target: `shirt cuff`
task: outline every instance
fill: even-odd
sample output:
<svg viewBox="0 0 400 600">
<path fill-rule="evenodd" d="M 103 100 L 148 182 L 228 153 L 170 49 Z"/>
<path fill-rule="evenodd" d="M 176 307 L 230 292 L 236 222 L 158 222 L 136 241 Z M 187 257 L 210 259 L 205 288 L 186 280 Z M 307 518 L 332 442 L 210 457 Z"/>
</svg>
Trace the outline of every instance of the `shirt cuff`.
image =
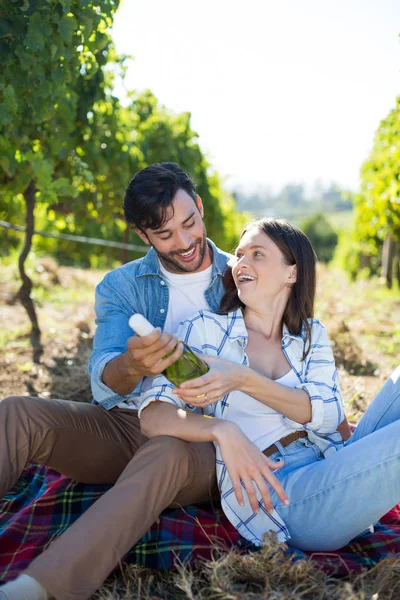
<svg viewBox="0 0 400 600">
<path fill-rule="evenodd" d="M 115 400 L 124 401 L 130 398 L 140 395 L 141 385 L 141 380 L 129 394 L 125 395 L 120 395 L 106 385 L 103 380 L 102 377 L 106 364 L 121 354 L 120 352 L 109 352 L 111 353 L 104 354 L 94 365 L 91 372 L 91 385 L 93 397 L 96 402 L 100 404 L 106 400 Z"/>
<path fill-rule="evenodd" d="M 322 425 L 324 423 L 325 411 L 323 400 L 319 391 L 315 384 L 308 383 L 296 386 L 296 389 L 302 389 L 308 394 L 311 404 L 311 420 L 307 423 L 299 423 L 287 417 L 284 417 L 284 421 L 290 426 L 297 430 L 302 429 L 306 431 L 317 431 Z"/>
<path fill-rule="evenodd" d="M 331 403 L 325 403 L 319 387 L 313 383 L 304 383 L 295 387 L 298 389 L 303 389 L 309 396 L 311 404 L 311 419 L 308 423 L 302 424 L 294 421 L 285 417 L 285 421 L 291 426 L 297 429 L 301 428 L 307 431 L 322 433 L 334 433 L 341 421 L 338 417 L 338 411 L 337 409 L 338 403 L 336 399 Z"/>
<path fill-rule="evenodd" d="M 170 390 L 172 390 L 174 386 L 171 384 L 164 384 L 160 386 L 155 386 L 150 389 L 142 395 L 142 400 L 139 408 L 138 415 L 140 419 L 143 410 L 150 404 L 155 401 L 160 401 L 168 403 L 180 408 L 186 409 L 187 407 L 185 403 L 178 398 L 174 398 L 171 394 Z"/>
</svg>

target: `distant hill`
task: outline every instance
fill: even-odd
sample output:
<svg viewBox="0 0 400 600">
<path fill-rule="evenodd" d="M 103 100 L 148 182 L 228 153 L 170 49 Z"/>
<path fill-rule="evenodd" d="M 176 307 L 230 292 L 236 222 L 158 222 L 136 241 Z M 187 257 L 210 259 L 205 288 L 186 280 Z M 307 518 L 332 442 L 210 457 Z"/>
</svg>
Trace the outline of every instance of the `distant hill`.
<svg viewBox="0 0 400 600">
<path fill-rule="evenodd" d="M 306 190 L 302 184 L 287 184 L 278 192 L 273 192 L 267 187 L 259 188 L 254 191 L 248 191 L 238 188 L 232 192 L 237 205 L 237 209 L 241 212 L 245 211 L 250 213 L 255 217 L 271 216 L 285 218 L 297 223 L 307 217 L 319 212 L 329 215 L 336 213 L 344 214 L 348 212 L 350 217 L 353 209 L 353 204 L 351 200 L 351 193 L 342 190 L 333 183 L 326 187 L 316 183 L 311 190 Z"/>
</svg>

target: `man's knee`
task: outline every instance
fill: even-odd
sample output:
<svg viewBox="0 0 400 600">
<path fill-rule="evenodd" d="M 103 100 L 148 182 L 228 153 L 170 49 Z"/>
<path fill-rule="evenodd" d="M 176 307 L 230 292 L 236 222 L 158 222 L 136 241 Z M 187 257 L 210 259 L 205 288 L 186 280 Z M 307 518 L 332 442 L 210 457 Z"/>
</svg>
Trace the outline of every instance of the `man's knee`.
<svg viewBox="0 0 400 600">
<path fill-rule="evenodd" d="M 171 460 L 183 461 L 184 460 L 191 462 L 196 467 L 205 464 L 215 464 L 215 452 L 214 445 L 210 442 L 190 442 L 174 437 L 166 435 L 162 435 L 150 439 L 146 444 L 150 444 L 156 447 L 161 455 L 165 454 Z"/>
<path fill-rule="evenodd" d="M 40 398 L 33 397 L 27 396 L 10 396 L 5 398 L 0 401 L 0 411 L 2 415 L 17 414 L 23 415 L 24 414 L 28 414 L 31 412 L 35 412 L 44 402 L 48 402 L 47 400 Z"/>
<path fill-rule="evenodd" d="M 195 457 L 192 451 L 190 443 L 171 436 L 164 435 L 160 436 L 156 436 L 148 440 L 138 451 L 131 461 L 132 465 L 137 465 L 137 459 L 142 458 L 149 469 L 161 470 L 170 477 L 178 477 L 186 481 L 187 479 L 194 470 Z"/>
<path fill-rule="evenodd" d="M 25 406 L 26 402 L 25 403 L 26 398 L 23 396 L 8 396 L 0 401 L 0 412 L 3 416 L 11 413 L 12 412 L 17 412 L 20 408 Z"/>
<path fill-rule="evenodd" d="M 23 396 L 9 396 L 0 401 L 0 424 L 8 430 L 16 432 L 17 431 L 32 432 L 38 428 L 42 428 L 43 424 L 46 420 L 46 416 L 49 400 L 37 397 Z"/>
</svg>

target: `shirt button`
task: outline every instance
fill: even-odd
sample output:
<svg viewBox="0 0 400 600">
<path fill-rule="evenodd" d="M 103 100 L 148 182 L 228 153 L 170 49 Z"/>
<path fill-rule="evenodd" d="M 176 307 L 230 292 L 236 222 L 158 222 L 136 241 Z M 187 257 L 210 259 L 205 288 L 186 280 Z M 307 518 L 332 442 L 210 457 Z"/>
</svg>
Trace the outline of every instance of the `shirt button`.
<svg viewBox="0 0 400 600">
<path fill-rule="evenodd" d="M 160 309 L 160 313 L 164 314 L 163 313 L 166 311 L 164 309 Z"/>
<path fill-rule="evenodd" d="M 163 287 L 165 284 L 166 283 L 162 280 L 161 279 L 160 283 Z"/>
</svg>

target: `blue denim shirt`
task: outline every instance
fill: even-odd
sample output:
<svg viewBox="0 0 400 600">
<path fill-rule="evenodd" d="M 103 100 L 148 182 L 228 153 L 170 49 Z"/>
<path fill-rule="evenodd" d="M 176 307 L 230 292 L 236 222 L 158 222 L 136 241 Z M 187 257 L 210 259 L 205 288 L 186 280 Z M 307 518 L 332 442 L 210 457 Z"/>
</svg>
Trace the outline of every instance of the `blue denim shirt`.
<svg viewBox="0 0 400 600">
<path fill-rule="evenodd" d="M 152 247 L 145 256 L 115 269 L 106 275 L 96 288 L 95 308 L 97 329 L 94 338 L 94 344 L 88 367 L 93 395 L 93 402 L 108 410 L 125 400 L 139 401 L 142 381 L 127 395 L 123 396 L 116 393 L 102 382 L 102 374 L 106 364 L 126 350 L 128 338 L 132 336 L 133 332 L 128 323 L 129 317 L 136 312 L 141 313 L 156 327 L 164 329 L 169 303 L 169 289 L 160 272 L 158 256 Z M 213 251 L 211 282 L 205 293 L 206 299 L 212 311 L 217 312 L 224 292 L 222 276 L 230 256 L 216 247 L 210 239 L 206 240 Z"/>
</svg>

